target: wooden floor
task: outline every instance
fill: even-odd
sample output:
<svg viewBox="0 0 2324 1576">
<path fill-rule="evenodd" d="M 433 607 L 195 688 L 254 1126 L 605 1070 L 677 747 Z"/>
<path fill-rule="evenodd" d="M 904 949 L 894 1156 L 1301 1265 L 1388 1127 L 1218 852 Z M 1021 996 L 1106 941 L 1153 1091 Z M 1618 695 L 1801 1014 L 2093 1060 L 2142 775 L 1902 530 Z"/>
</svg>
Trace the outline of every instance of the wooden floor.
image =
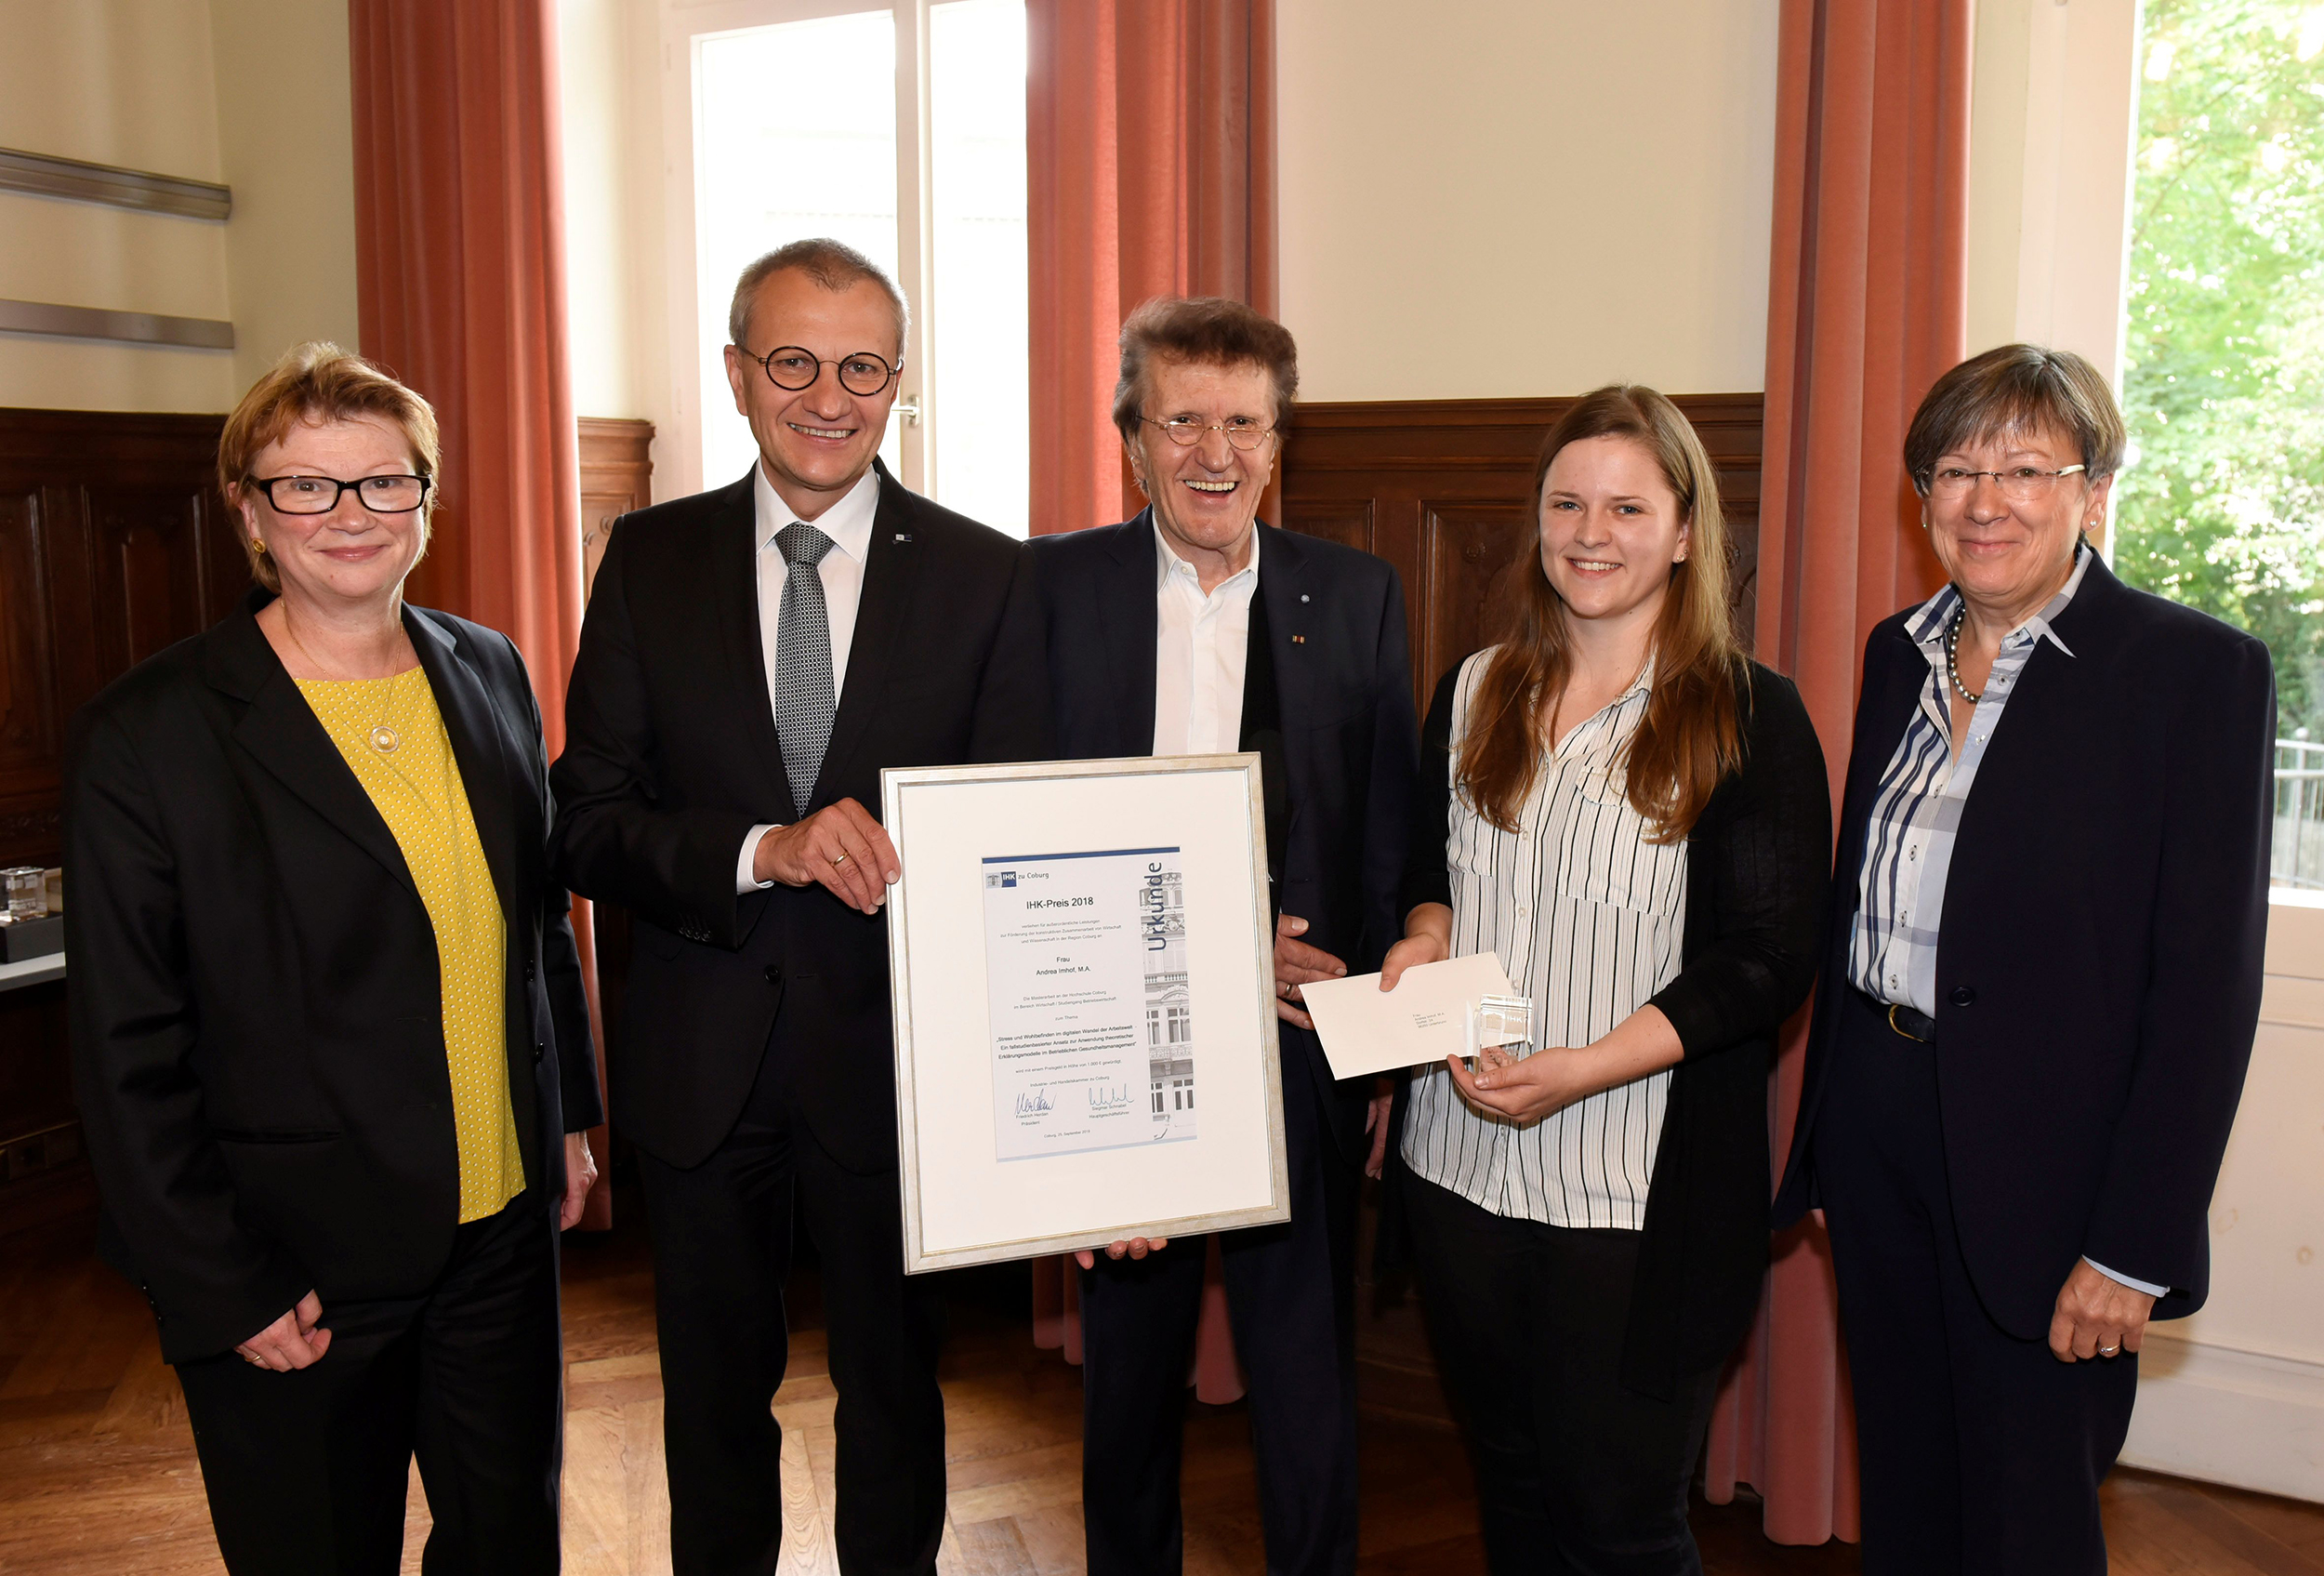
<svg viewBox="0 0 2324 1576">
<path fill-rule="evenodd" d="M 159 1355 L 143 1300 L 92 1259 L 85 1222 L 0 1240 L 0 1572 L 152 1576 L 219 1570 L 180 1396 Z M 944 1375 L 950 1449 L 950 1510 L 940 1569 L 963 1576 L 1079 1572 L 1083 1568 L 1078 1484 L 1080 1390 L 1077 1371 L 1031 1346 L 1016 1293 L 1022 1279 L 990 1272 L 956 1279 Z M 667 1571 L 660 1399 L 644 1244 L 632 1227 L 567 1252 L 568 1424 L 565 1493 L 566 1569 L 596 1576 Z M 2324 1508 L 2126 1471 L 2106 1487 L 2107 1527 L 2119 1576 L 2324 1576 Z M 1363 1437 L 1363 1572 L 1454 1576 L 1484 1569 L 1465 1463 L 1450 1436 L 1414 1427 L 1367 1422 Z M 1240 1408 L 1192 1407 L 1185 1473 L 1187 1571 L 1195 1575 L 1262 1569 L 1247 1432 Z M 835 1571 L 828 1533 L 834 1403 L 818 1329 L 795 1338 L 791 1371 L 775 1405 L 786 1429 L 786 1571 Z M 1719 1576 L 1857 1572 L 1854 1547 L 1781 1548 L 1761 1537 L 1755 1505 L 1697 1506 L 1695 1523 L 1708 1569 Z M 403 1569 L 416 1572 L 429 1517 L 415 1489 Z M 795 1322 L 819 1323 L 808 1284 Z"/>
</svg>

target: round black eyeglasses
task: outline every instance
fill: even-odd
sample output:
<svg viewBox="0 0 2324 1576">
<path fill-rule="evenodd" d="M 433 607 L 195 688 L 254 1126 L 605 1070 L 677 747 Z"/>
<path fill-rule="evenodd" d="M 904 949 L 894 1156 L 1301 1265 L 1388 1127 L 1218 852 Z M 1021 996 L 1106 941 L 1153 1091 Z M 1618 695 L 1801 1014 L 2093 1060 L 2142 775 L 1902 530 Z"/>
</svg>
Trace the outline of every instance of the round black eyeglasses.
<svg viewBox="0 0 2324 1576">
<path fill-rule="evenodd" d="M 835 366 L 839 382 L 846 391 L 862 398 L 879 394 L 902 371 L 902 363 L 892 365 L 873 352 L 854 352 L 834 361 L 819 358 L 803 347 L 784 345 L 759 357 L 737 346 L 737 353 L 759 364 L 772 383 L 787 391 L 800 391 L 813 386 L 825 365 Z"/>
</svg>

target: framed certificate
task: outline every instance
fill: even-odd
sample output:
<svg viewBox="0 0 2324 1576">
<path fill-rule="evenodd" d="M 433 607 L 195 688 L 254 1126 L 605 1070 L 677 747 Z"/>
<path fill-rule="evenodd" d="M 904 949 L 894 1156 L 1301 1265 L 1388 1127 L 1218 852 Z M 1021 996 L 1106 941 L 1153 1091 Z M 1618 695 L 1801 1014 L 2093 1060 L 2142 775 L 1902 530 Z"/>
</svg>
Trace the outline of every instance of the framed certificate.
<svg viewBox="0 0 2324 1576">
<path fill-rule="evenodd" d="M 1069 1251 L 1135 1236 L 1166 1237 L 1286 1221 L 1288 1212 L 1259 756 L 1247 754 L 883 771 L 883 819 L 902 864 L 888 901 L 906 1273 Z"/>
</svg>

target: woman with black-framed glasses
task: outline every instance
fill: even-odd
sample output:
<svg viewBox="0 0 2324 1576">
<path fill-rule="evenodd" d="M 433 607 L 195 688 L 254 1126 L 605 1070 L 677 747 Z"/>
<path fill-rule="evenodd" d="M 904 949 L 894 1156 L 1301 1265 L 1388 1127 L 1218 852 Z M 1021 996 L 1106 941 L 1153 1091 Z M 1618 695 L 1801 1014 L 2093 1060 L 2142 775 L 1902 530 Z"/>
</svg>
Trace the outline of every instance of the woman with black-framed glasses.
<svg viewBox="0 0 2324 1576">
<path fill-rule="evenodd" d="M 220 439 L 219 481 L 258 587 L 235 616 L 132 669 L 79 714 L 66 799 L 75 1086 L 105 1208 L 107 1258 L 146 1293 L 184 1390 L 221 1552 L 235 1573 L 392 1568 L 402 1543 L 407 1476 L 416 1454 L 434 1516 L 429 1569 L 482 1572 L 556 1570 L 561 1405 L 556 1232 L 575 1221 L 596 1172 L 580 1134 L 601 1119 L 588 1022 L 565 894 L 548 876 L 546 767 L 539 717 L 521 657 L 505 635 L 403 602 L 403 582 L 425 550 L 439 447 L 434 416 L 419 395 L 335 346 L 294 350 L 244 397 Z"/>
<path fill-rule="evenodd" d="M 2146 1324 L 2199 1308 L 2208 1279 L 2207 1207 L 2236 1110 L 2255 1027 L 2267 908 L 2274 708 L 2268 648 L 2251 636 L 2116 580 L 2095 549 L 2126 435 L 2106 380 L 2080 355 L 2016 343 L 1975 356 L 1937 379 L 1908 427 L 1904 456 L 1947 586 L 1870 632 L 1839 833 L 1835 893 L 1791 1157 L 1776 1209 L 1779 1227 L 1819 1204 L 1829 1228 L 1860 1441 L 1865 1570 L 1874 1576 L 2102 1576 L 2107 1567 L 2096 1490 L 2127 1437 Z"/>
</svg>

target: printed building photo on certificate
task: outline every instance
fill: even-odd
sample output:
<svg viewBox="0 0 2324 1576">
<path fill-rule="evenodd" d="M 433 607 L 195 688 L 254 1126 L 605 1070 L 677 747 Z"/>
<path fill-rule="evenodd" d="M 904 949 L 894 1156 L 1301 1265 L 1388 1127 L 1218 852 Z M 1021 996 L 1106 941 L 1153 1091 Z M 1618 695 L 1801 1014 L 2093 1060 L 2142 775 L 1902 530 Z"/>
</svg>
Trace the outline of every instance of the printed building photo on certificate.
<svg viewBox="0 0 2324 1576">
<path fill-rule="evenodd" d="M 1272 926 L 1258 757 L 1242 755 L 891 770 L 883 775 L 883 814 L 903 866 L 888 908 L 894 1013 L 898 1132 L 907 1269 L 916 1272 L 1103 1244 L 1121 1237 L 1183 1235 L 1288 1218 L 1273 997 Z"/>
<path fill-rule="evenodd" d="M 984 905 L 997 1158 L 1015 1160 L 1125 1146 L 1188 1140 L 1195 1136 L 1193 1046 L 1181 849 L 1157 848 L 985 857 Z"/>
</svg>

